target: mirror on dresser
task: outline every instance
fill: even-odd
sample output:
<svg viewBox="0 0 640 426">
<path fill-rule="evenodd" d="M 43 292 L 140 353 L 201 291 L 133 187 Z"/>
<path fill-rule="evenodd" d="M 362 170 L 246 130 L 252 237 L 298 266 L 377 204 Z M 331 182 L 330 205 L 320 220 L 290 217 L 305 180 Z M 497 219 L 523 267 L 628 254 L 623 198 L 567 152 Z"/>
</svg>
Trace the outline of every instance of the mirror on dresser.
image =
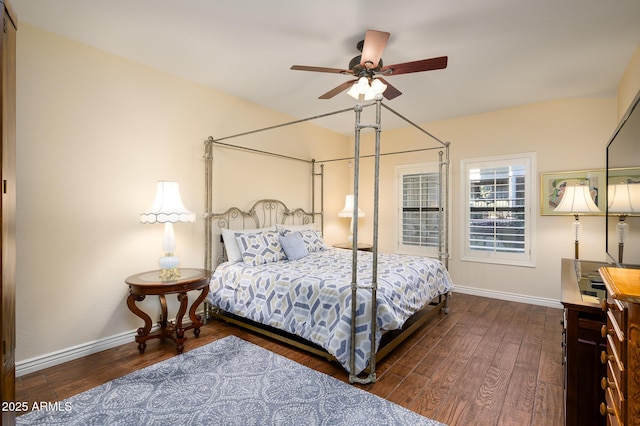
<svg viewBox="0 0 640 426">
<path fill-rule="evenodd" d="M 606 250 L 608 263 L 618 266 L 640 265 L 640 105 L 640 91 L 634 99 L 607 146 L 607 191 L 606 232 Z"/>
</svg>

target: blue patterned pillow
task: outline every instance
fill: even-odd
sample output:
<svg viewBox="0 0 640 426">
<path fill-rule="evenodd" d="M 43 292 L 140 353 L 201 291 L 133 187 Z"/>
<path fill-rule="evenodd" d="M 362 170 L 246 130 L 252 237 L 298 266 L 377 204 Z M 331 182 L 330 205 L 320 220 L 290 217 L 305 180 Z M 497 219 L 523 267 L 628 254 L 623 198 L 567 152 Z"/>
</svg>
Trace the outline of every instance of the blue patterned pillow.
<svg viewBox="0 0 640 426">
<path fill-rule="evenodd" d="M 301 235 L 304 242 L 309 253 L 313 252 L 322 251 L 328 249 L 320 234 L 318 231 L 308 230 L 301 230 L 303 231 L 298 231 Z"/>
<path fill-rule="evenodd" d="M 327 247 L 321 236 L 321 235 L 318 231 L 310 230 L 304 230 L 294 231 L 287 229 L 282 230 L 282 235 L 288 235 L 295 232 L 300 234 L 304 242 L 309 253 L 326 250 Z"/>
<path fill-rule="evenodd" d="M 287 259 L 292 260 L 296 260 L 304 257 L 308 254 L 307 247 L 300 233 L 298 232 L 293 232 L 286 235 L 280 235 L 279 240 L 283 248 L 286 255 Z"/>
<path fill-rule="evenodd" d="M 255 266 L 271 262 L 275 262 L 285 259 L 285 254 L 279 241 L 277 232 L 270 231 L 261 233 L 247 234 L 241 234 L 236 236 L 237 241 L 242 255 L 243 261 L 248 264 Z"/>
</svg>

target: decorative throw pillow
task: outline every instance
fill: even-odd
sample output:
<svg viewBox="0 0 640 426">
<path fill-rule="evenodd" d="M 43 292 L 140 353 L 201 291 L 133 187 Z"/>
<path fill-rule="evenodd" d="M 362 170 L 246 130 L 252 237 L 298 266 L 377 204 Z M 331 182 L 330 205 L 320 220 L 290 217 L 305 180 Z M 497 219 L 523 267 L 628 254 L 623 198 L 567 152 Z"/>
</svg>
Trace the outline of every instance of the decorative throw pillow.
<svg viewBox="0 0 640 426">
<path fill-rule="evenodd" d="M 298 232 L 292 232 L 287 235 L 280 235 L 279 238 L 280 243 L 283 248 L 286 255 L 287 259 L 292 260 L 296 260 L 304 257 L 308 254 L 307 247 L 303 239 L 301 234 Z"/>
<path fill-rule="evenodd" d="M 236 237 L 242 256 L 243 261 L 248 264 L 255 266 L 271 262 L 275 262 L 285 259 L 285 254 L 278 238 L 278 234 L 274 231 L 270 231 L 257 234 L 240 234 Z"/>
<path fill-rule="evenodd" d="M 294 231 L 292 232 L 307 230 L 312 230 L 316 231 L 318 228 L 318 223 L 308 223 L 310 224 L 296 225 L 276 224 L 276 229 L 281 235 L 285 235 L 286 232 Z"/>
<path fill-rule="evenodd" d="M 222 236 L 227 256 L 228 262 L 235 263 L 243 261 L 242 252 L 239 247 L 236 237 L 242 234 L 248 234 L 259 233 L 267 231 L 275 231 L 275 227 L 271 227 L 267 228 L 251 229 L 240 230 L 222 229 Z"/>
<path fill-rule="evenodd" d="M 299 231 L 309 253 L 313 252 L 322 251 L 328 249 L 320 234 L 318 231 L 306 230 L 302 230 L 304 231 Z"/>
</svg>

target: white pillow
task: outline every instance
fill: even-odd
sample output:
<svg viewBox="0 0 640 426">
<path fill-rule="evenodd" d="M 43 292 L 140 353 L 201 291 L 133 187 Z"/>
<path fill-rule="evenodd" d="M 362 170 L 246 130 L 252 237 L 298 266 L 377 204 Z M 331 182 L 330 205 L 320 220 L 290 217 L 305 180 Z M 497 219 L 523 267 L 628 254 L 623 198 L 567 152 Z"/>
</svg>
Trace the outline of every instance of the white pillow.
<svg viewBox="0 0 640 426">
<path fill-rule="evenodd" d="M 286 231 L 293 231 L 291 232 L 308 230 L 317 231 L 318 229 L 318 223 L 308 223 L 310 224 L 296 225 L 290 225 L 276 224 L 276 229 L 280 234 L 284 235 Z"/>
<path fill-rule="evenodd" d="M 266 231 L 275 231 L 275 227 L 266 227 L 268 228 L 250 229 L 238 230 L 222 229 L 222 236 L 226 251 L 227 255 L 228 261 L 232 263 L 235 263 L 243 261 L 242 253 L 238 245 L 236 238 L 237 235 L 245 234 L 249 234 L 260 233 Z"/>
</svg>

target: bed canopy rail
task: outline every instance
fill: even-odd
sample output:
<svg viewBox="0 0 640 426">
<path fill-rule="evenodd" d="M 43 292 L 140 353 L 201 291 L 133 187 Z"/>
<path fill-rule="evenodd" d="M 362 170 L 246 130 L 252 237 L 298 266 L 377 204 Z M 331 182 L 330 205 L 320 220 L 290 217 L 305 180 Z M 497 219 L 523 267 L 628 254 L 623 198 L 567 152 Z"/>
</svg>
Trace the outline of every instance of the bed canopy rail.
<svg viewBox="0 0 640 426">
<path fill-rule="evenodd" d="M 308 160 L 261 150 L 223 143 L 210 136 L 205 142 L 205 211 L 204 215 L 205 223 L 205 253 L 204 264 L 206 269 L 211 271 L 214 269 L 213 246 L 214 239 L 212 221 L 215 220 L 224 222 L 228 225 L 232 219 L 240 217 L 244 219 L 248 217 L 256 223 L 263 223 L 265 227 L 277 223 L 272 221 L 274 216 L 263 215 L 262 220 L 257 218 L 257 206 L 272 206 L 272 212 L 280 208 L 284 209 L 284 221 L 288 216 L 305 218 L 303 223 L 308 223 L 310 219 L 314 221 L 318 215 L 320 219 L 320 230 L 324 229 L 324 164 L 319 165 L 320 171 L 317 170 L 315 159 Z M 291 211 L 281 202 L 277 200 L 258 200 L 247 213 L 237 208 L 231 208 L 222 213 L 215 213 L 213 209 L 213 146 L 218 146 L 230 149 L 237 149 L 258 154 L 273 156 L 279 158 L 307 163 L 311 166 L 311 212 L 307 212 L 300 208 Z M 280 125 L 222 138 L 227 139 L 282 127 L 285 125 Z M 320 210 L 316 212 L 316 178 L 320 178 Z M 218 256 L 216 264 L 222 262 L 222 257 Z M 299 120 L 288 124 L 295 124 L 303 121 Z M 242 228 L 246 227 L 243 222 Z M 271 201 L 271 205 L 266 202 Z"/>
<path fill-rule="evenodd" d="M 210 219 L 214 217 L 212 206 L 212 152 L 213 146 L 239 150 L 291 160 L 305 162 L 311 164 L 312 182 L 312 217 L 319 214 L 321 218 L 321 230 L 323 229 L 324 163 L 353 160 L 354 164 L 354 184 L 353 188 L 354 202 L 352 265 L 352 301 L 356 300 L 357 289 L 364 288 L 372 291 L 371 328 L 377 327 L 376 314 L 379 196 L 379 179 L 380 157 L 433 150 L 439 150 L 438 155 L 439 184 L 438 191 L 439 206 L 438 253 L 439 260 L 448 268 L 448 252 L 449 168 L 450 161 L 449 156 L 450 142 L 444 142 L 383 103 L 382 96 L 378 95 L 373 103 L 365 104 L 358 104 L 351 108 L 341 110 L 215 139 L 211 136 L 205 141 L 206 179 L 206 191 L 205 234 L 206 242 L 205 266 L 212 271 L 211 246 L 212 223 Z M 224 143 L 221 141 L 276 129 L 346 112 L 355 110 L 355 140 L 353 157 L 318 160 L 308 160 L 262 150 Z M 373 256 L 372 275 L 372 282 L 366 286 L 357 284 L 357 262 L 358 222 L 355 216 L 358 212 L 360 160 L 365 158 L 373 158 L 375 162 L 374 167 L 374 198 L 372 256 Z M 382 153 L 380 137 L 381 129 L 381 111 L 382 107 L 438 143 L 437 147 L 428 147 L 411 150 Z M 372 333 L 371 352 L 367 377 L 362 377 L 349 373 L 349 382 L 365 384 L 376 382 L 376 348 L 375 333 Z M 375 130 L 375 153 L 371 155 L 360 155 L 360 131 L 370 128 Z M 356 326 L 355 321 L 356 304 L 352 302 L 352 313 L 350 370 L 354 372 Z M 360 123 L 363 109 L 375 106 L 375 123 L 369 124 Z M 315 179 L 319 175 L 321 180 L 320 197 L 321 208 L 319 213 L 315 211 Z M 448 294 L 440 305 L 447 313 L 448 309 Z M 317 174 L 316 167 L 319 163 L 321 171 Z"/>
</svg>

